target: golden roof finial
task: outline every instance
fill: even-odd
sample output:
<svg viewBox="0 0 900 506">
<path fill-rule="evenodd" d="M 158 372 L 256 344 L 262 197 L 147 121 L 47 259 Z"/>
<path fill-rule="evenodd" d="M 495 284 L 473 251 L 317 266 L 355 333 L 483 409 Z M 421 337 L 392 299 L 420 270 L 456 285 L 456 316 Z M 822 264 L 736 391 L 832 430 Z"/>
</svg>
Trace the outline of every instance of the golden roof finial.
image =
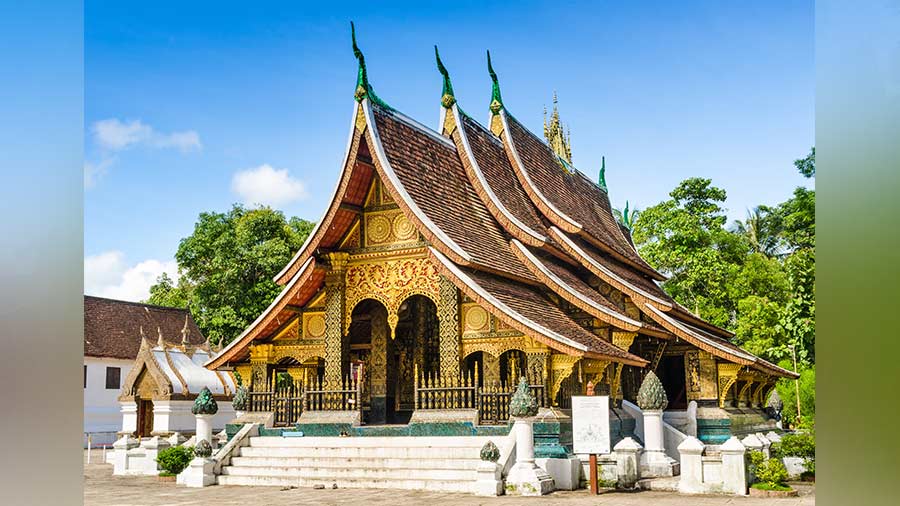
<svg viewBox="0 0 900 506">
<path fill-rule="evenodd" d="M 559 116 L 558 105 L 558 97 L 556 91 L 553 92 L 553 109 L 548 123 L 546 113 L 546 106 L 544 112 L 544 134 L 547 141 L 551 148 L 557 155 L 560 158 L 571 164 L 572 158 L 570 143 L 570 132 L 562 126 Z"/>
</svg>

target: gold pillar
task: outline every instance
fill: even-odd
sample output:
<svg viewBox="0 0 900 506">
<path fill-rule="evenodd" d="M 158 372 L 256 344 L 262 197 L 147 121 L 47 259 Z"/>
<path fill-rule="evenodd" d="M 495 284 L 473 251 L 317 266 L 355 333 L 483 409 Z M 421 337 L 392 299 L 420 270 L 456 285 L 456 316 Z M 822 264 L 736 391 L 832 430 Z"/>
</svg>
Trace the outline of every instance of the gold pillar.
<svg viewBox="0 0 900 506">
<path fill-rule="evenodd" d="M 550 365 L 551 369 L 550 380 L 550 389 L 549 398 L 552 405 L 558 406 L 557 396 L 564 380 L 571 375 L 575 365 L 581 358 L 576 356 L 561 354 L 552 354 L 550 358 Z"/>
<path fill-rule="evenodd" d="M 439 335 L 440 373 L 442 377 L 455 379 L 460 377 L 460 328 L 458 291 L 455 285 L 445 277 L 441 276 L 439 288 L 440 298 L 437 309 L 438 313 Z"/>
<path fill-rule="evenodd" d="M 267 367 L 272 357 L 273 345 L 269 344 L 250 346 L 250 366 L 252 378 L 248 380 L 243 380 L 251 387 L 253 391 L 261 391 L 265 390 L 267 381 Z"/>
<path fill-rule="evenodd" d="M 638 333 L 635 332 L 612 331 L 612 343 L 619 348 L 627 352 L 633 343 Z M 619 395 L 620 391 L 621 379 L 624 365 L 620 363 L 616 363 L 614 368 L 612 380 L 610 382 L 610 399 L 614 402 L 622 396 Z"/>
<path fill-rule="evenodd" d="M 332 269 L 327 273 L 325 282 L 326 286 L 325 315 L 326 324 L 325 335 L 325 383 L 330 389 L 339 387 L 348 367 L 345 361 L 348 357 L 348 343 L 343 332 L 342 318 L 345 312 L 345 279 L 344 274 L 349 254 L 340 252 L 328 253 L 328 259 Z"/>
</svg>

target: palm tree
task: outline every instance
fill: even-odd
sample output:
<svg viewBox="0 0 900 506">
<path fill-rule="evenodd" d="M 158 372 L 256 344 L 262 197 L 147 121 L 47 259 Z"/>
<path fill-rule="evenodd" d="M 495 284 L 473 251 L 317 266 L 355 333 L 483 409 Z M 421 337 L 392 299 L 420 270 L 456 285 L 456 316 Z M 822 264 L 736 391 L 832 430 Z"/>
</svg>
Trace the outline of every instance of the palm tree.
<svg viewBox="0 0 900 506">
<path fill-rule="evenodd" d="M 761 253 L 770 257 L 778 256 L 783 253 L 783 245 L 778 232 L 778 222 L 777 217 L 767 206 L 759 206 L 747 211 L 746 221 L 735 221 L 734 228 L 736 233 L 743 235 L 748 241 L 751 251 L 755 253 Z"/>
</svg>

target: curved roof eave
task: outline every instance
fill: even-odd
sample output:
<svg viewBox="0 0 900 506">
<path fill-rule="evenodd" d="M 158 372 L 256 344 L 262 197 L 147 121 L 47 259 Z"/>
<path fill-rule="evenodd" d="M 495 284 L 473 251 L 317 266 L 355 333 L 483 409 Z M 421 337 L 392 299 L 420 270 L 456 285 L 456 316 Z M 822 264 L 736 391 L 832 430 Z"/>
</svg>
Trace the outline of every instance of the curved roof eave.
<svg viewBox="0 0 900 506">
<path fill-rule="evenodd" d="M 455 242 L 422 211 L 406 190 L 392 167 L 384 150 L 373 115 L 371 102 L 366 97 L 361 104 L 367 126 L 367 131 L 371 141 L 371 149 L 375 156 L 375 167 L 380 173 L 383 182 L 387 182 L 386 187 L 400 207 L 406 211 L 407 218 L 417 224 L 420 231 L 432 242 L 441 245 L 448 255 L 461 264 L 467 265 L 472 262 L 472 257 Z M 418 124 L 394 111 L 394 115 L 413 124 L 431 135 L 435 135 L 443 142 L 453 142 L 440 135 L 418 126 Z"/>
<path fill-rule="evenodd" d="M 586 298 L 576 290 L 552 272 L 518 240 L 514 239 L 511 242 L 513 246 L 513 251 L 520 259 L 539 279 L 543 278 L 547 285 L 557 293 L 589 314 L 606 322 L 632 332 L 641 330 L 643 326 L 642 322 L 617 313 Z"/>
<path fill-rule="evenodd" d="M 617 275 L 594 259 L 562 231 L 554 226 L 550 226 L 550 234 L 560 243 L 565 251 L 581 260 L 586 267 L 594 274 L 621 291 L 625 292 L 633 298 L 640 299 L 644 299 L 651 302 L 664 311 L 668 311 L 673 308 L 673 304 L 658 297 L 632 284 Z"/>
<path fill-rule="evenodd" d="M 459 137 L 464 152 L 470 164 L 463 164 L 469 174 L 471 182 L 475 188 L 485 195 L 484 203 L 501 225 L 509 223 L 508 232 L 531 246 L 542 246 L 546 244 L 547 237 L 526 225 L 511 212 L 506 207 L 495 193 L 484 175 L 472 150 L 460 114 L 457 104 L 454 103 L 451 108 L 453 119 L 457 126 L 456 131 Z"/>
</svg>

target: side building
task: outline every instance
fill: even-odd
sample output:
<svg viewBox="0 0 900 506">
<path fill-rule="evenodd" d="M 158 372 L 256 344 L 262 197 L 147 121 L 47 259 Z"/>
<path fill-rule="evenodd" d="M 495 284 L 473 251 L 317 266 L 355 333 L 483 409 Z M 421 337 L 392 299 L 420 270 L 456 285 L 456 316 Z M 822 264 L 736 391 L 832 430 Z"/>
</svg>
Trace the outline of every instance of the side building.
<svg viewBox="0 0 900 506">
<path fill-rule="evenodd" d="M 158 335 L 167 336 L 172 347 L 184 339 L 191 347 L 205 346 L 205 339 L 187 310 L 90 296 L 84 297 L 84 420 L 85 446 L 89 433 L 93 445 L 111 444 L 116 440 L 123 423 L 119 398 L 142 348 L 142 335 L 145 331 L 156 339 Z"/>
<path fill-rule="evenodd" d="M 614 219 L 605 182 L 594 183 L 571 164 L 571 152 L 555 111 L 542 140 L 516 119 L 502 100 L 498 78 L 487 58 L 493 88 L 484 126 L 459 108 L 446 68 L 437 60 L 443 79 L 438 132 L 399 112 L 374 94 L 363 57 L 353 41 L 359 64 L 355 99 L 344 160 L 332 201 L 303 247 L 274 279 L 285 288 L 262 314 L 206 366 L 237 371 L 254 392 L 275 389 L 276 378 L 287 378 L 306 392 L 301 422 L 328 419 L 366 425 L 415 423 L 420 420 L 461 416 L 477 425 L 507 424 L 509 395 L 518 377 L 525 376 L 542 405 L 566 416 L 573 395 L 583 395 L 591 382 L 597 391 L 609 394 L 616 410 L 635 398 L 644 375 L 653 369 L 665 384 L 672 420 L 681 419 L 692 401 L 696 403 L 696 432 L 703 441 L 717 443 L 736 433 L 769 424 L 762 406 L 778 378 L 796 376 L 732 344 L 732 334 L 699 318 L 673 300 L 658 284 L 666 278 L 641 259 L 626 229 Z"/>
</svg>

